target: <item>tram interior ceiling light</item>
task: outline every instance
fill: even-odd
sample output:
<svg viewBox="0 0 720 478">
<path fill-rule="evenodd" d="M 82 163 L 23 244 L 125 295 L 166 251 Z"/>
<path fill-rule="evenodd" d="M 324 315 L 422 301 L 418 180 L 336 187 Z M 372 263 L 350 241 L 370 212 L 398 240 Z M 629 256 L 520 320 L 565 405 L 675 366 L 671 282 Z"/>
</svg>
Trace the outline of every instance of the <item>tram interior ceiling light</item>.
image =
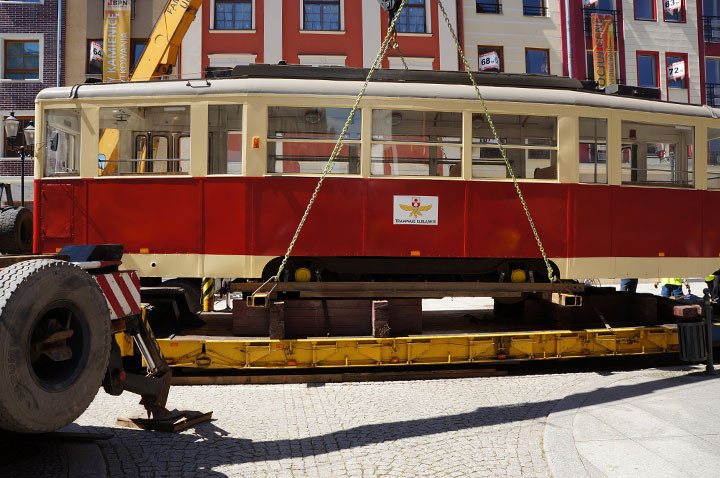
<svg viewBox="0 0 720 478">
<path fill-rule="evenodd" d="M 403 118 L 402 114 L 398 112 L 393 112 L 390 119 L 391 123 L 392 126 L 396 126 L 400 124 Z"/>
</svg>

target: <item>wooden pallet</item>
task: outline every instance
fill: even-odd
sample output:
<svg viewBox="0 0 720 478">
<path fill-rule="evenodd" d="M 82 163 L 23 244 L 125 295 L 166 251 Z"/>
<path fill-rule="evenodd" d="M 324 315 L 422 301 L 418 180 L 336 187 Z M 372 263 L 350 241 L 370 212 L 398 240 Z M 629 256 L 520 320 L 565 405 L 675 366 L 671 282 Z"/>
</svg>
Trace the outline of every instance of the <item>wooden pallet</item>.
<svg viewBox="0 0 720 478">
<path fill-rule="evenodd" d="M 212 416 L 212 411 L 206 412 L 181 410 L 173 410 L 166 418 L 147 418 L 144 413 L 133 416 L 123 417 L 118 417 L 116 421 L 117 424 L 124 427 L 165 432 L 176 432 L 184 430 L 197 424 L 211 420 Z"/>
</svg>

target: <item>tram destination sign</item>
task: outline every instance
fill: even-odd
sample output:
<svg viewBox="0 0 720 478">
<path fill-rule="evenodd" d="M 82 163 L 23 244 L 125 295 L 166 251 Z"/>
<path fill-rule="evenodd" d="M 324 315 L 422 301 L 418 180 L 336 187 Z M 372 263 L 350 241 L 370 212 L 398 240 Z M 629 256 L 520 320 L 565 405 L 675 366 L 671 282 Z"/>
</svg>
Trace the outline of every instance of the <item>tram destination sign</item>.
<svg viewBox="0 0 720 478">
<path fill-rule="evenodd" d="M 439 196 L 393 196 L 393 224 L 400 225 L 438 225 Z"/>
</svg>

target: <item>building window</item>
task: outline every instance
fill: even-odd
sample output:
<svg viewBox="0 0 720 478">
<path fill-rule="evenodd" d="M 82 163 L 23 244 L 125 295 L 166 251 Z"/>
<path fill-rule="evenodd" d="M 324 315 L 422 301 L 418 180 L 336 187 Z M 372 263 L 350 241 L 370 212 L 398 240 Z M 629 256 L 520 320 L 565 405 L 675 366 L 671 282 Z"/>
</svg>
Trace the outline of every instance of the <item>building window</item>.
<svg viewBox="0 0 720 478">
<path fill-rule="evenodd" d="M 549 50 L 545 49 L 541 49 L 525 48 L 526 69 L 526 73 L 547 75 L 550 73 L 549 62 Z"/>
<path fill-rule="evenodd" d="M 4 45 L 5 49 L 4 70 L 4 78 L 12 80 L 35 80 L 39 79 L 39 41 L 35 40 L 26 41 L 20 40 L 6 40 Z"/>
<path fill-rule="evenodd" d="M 425 0 L 407 0 L 405 6 L 401 12 L 395 26 L 398 32 L 409 33 L 426 33 L 425 6 Z"/>
<path fill-rule="evenodd" d="M 500 0 L 476 0 L 476 13 L 489 13 L 498 14 L 502 13 L 502 5 Z"/>
<path fill-rule="evenodd" d="M 490 71 L 497 71 L 502 72 L 504 67 L 504 63 L 503 46 L 478 46 L 478 70 L 483 71 L 485 70 Z M 485 55 L 491 54 L 492 52 L 496 53 L 499 59 L 499 69 L 496 70 L 492 68 L 483 68 L 483 65 L 481 64 L 482 58 Z"/>
<path fill-rule="evenodd" d="M 523 15 L 528 16 L 547 16 L 547 8 L 545 4 L 544 0 L 523 0 Z"/>
<path fill-rule="evenodd" d="M 645 20 L 656 21 L 656 0 L 634 0 L 634 12 L 636 20 Z"/>
<path fill-rule="evenodd" d="M 252 0 L 215 0 L 215 8 L 214 17 L 215 23 L 214 28 L 220 30 L 248 30 L 252 29 Z"/>
<path fill-rule="evenodd" d="M 663 0 L 663 5 L 664 21 L 669 22 L 676 22 L 685 23 L 685 4 L 684 0 Z"/>
<path fill-rule="evenodd" d="M 14 146 L 11 144 L 10 137 L 5 137 L 4 149 L 0 153 L 0 157 L 18 157 L 18 152 L 14 148 L 18 148 L 20 146 L 32 147 L 35 145 L 26 145 L 24 131 L 33 121 L 34 117 L 24 117 L 18 115 L 16 117 L 20 122 L 14 144 Z M 7 117 L 0 117 L 0 122 Z"/>
<path fill-rule="evenodd" d="M 304 30 L 333 31 L 340 31 L 340 0 L 304 0 L 303 9 Z"/>
<path fill-rule="evenodd" d="M 666 56 L 667 76 L 667 84 L 668 88 L 672 88 L 687 89 L 687 62 L 685 56 L 673 55 Z"/>
<path fill-rule="evenodd" d="M 720 58 L 709 58 L 707 56 L 705 61 L 706 67 L 706 101 L 709 106 L 716 107 L 720 107 Z M 718 148 L 720 148 L 720 140 L 718 140 Z"/>
<path fill-rule="evenodd" d="M 628 161 L 622 163 L 622 184 L 636 184 L 648 186 L 692 187 L 694 183 L 694 127 L 684 125 L 666 125 L 621 121 L 623 157 L 627 157 Z"/>
<path fill-rule="evenodd" d="M 637 53 L 638 85 L 638 86 L 658 88 L 658 76 L 658 53 Z"/>
</svg>

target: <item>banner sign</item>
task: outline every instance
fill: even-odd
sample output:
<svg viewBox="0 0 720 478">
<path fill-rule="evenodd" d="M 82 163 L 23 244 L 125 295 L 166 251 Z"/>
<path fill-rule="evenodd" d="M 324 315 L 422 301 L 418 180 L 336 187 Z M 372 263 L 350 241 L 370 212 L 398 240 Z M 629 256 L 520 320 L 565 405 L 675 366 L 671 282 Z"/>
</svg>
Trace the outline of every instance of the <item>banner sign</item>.
<svg viewBox="0 0 720 478">
<path fill-rule="evenodd" d="M 479 56 L 479 71 L 482 71 L 490 69 L 496 69 L 500 72 L 500 62 L 499 55 L 494 51 L 492 51 Z"/>
<path fill-rule="evenodd" d="M 584 7 L 585 6 L 591 6 L 597 4 L 599 0 L 583 0 Z"/>
<path fill-rule="evenodd" d="M 89 60 L 92 63 L 102 64 L 103 60 L 103 47 L 99 42 L 91 41 L 90 45 Z"/>
<path fill-rule="evenodd" d="M 130 42 L 131 0 L 104 0 L 104 47 L 103 82 L 128 81 L 130 72 Z"/>
<path fill-rule="evenodd" d="M 393 224 L 438 225 L 439 196 L 393 196 Z"/>
<path fill-rule="evenodd" d="M 682 60 L 671 64 L 667 66 L 668 72 L 668 78 L 673 80 L 678 79 L 683 79 L 685 76 L 685 62 L 686 61 Z"/>
<path fill-rule="evenodd" d="M 604 88 L 617 82 L 616 76 L 615 47 L 615 37 L 613 19 L 613 15 L 599 14 L 591 14 L 591 20 L 593 51 L 594 76 L 599 88 Z"/>
<path fill-rule="evenodd" d="M 679 10 L 682 6 L 682 0 L 664 0 L 664 8 L 666 12 L 670 13 L 674 11 L 675 10 Z"/>
</svg>

